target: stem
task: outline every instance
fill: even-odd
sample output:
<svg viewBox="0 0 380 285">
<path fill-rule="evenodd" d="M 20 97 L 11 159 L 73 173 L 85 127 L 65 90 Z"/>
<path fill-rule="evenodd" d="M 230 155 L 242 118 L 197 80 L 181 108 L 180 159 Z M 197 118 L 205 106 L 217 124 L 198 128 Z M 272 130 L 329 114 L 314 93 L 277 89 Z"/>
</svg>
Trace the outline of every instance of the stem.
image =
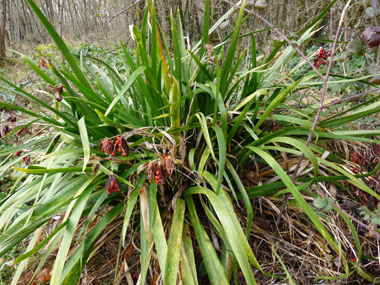
<svg viewBox="0 0 380 285">
<path fill-rule="evenodd" d="M 374 89 L 357 94 L 344 99 L 339 100 L 331 103 L 327 105 L 324 105 L 323 108 L 331 107 L 332 106 L 349 100 L 355 98 L 365 95 L 369 94 L 370 93 L 375 92 L 380 90 L 380 88 L 375 88 L 377 89 Z"/>
</svg>

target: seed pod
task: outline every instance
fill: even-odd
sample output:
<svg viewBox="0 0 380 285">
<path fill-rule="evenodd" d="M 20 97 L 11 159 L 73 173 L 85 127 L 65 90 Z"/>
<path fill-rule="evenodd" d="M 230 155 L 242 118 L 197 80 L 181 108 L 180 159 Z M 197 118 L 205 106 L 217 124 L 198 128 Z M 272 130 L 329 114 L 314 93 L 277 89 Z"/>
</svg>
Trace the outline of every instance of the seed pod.
<svg viewBox="0 0 380 285">
<path fill-rule="evenodd" d="M 116 178 L 114 174 L 110 174 L 110 175 L 105 185 L 104 189 L 107 190 L 107 194 L 109 195 L 113 192 L 115 193 L 120 191 L 121 187 Z"/>
<path fill-rule="evenodd" d="M 33 134 L 37 135 L 35 134 L 41 135 L 40 131 L 41 133 L 41 129 L 40 128 L 36 128 L 33 130 Z"/>
<path fill-rule="evenodd" d="M 9 133 L 10 131 L 8 125 L 2 125 L 1 128 L 1 137 L 3 137 Z"/>
<path fill-rule="evenodd" d="M 7 116 L 2 119 L 2 122 L 16 122 L 17 120 L 16 116 L 12 114 L 8 116 Z"/>
<path fill-rule="evenodd" d="M 166 182 L 165 173 L 162 165 L 160 164 L 156 166 L 155 178 L 156 182 L 158 185 L 163 184 L 167 183 Z"/>
<path fill-rule="evenodd" d="M 380 144 L 378 143 L 377 143 L 374 148 L 374 151 L 375 155 L 380 155 Z"/>
<path fill-rule="evenodd" d="M 20 150 L 16 152 L 15 155 L 17 157 L 19 157 L 21 155 L 22 151 L 23 150 Z"/>
<path fill-rule="evenodd" d="M 100 167 L 100 164 L 98 163 L 93 167 L 93 171 L 92 174 L 96 174 Z"/>
<path fill-rule="evenodd" d="M 128 156 L 129 156 L 130 151 L 129 146 L 127 142 L 122 135 L 121 137 L 120 135 L 119 144 L 119 145 L 123 153 L 123 156 L 127 157 Z"/>
<path fill-rule="evenodd" d="M 23 160 L 26 166 L 30 165 L 30 156 L 27 156 L 23 158 Z"/>
<path fill-rule="evenodd" d="M 369 148 L 368 146 L 364 152 L 364 159 L 368 162 L 370 162 L 372 158 L 373 154 L 372 148 Z"/>
<path fill-rule="evenodd" d="M 16 134 L 18 135 L 22 135 L 22 133 L 27 133 L 28 132 L 26 127 L 23 127 L 23 128 L 19 130 Z"/>
<path fill-rule="evenodd" d="M 48 84 L 49 86 L 55 93 L 54 92 L 55 97 L 58 102 L 61 102 L 63 98 L 62 99 L 63 88 L 64 86 L 62 84 L 57 87 L 55 87 L 50 84 Z"/>
<path fill-rule="evenodd" d="M 155 175 L 155 168 L 156 168 L 154 164 L 150 161 L 147 164 L 147 166 L 145 172 L 147 176 L 147 178 L 150 183 L 152 182 Z"/>
<path fill-rule="evenodd" d="M 375 189 L 377 193 L 380 193 L 380 184 L 378 183 L 377 182 Z"/>
<path fill-rule="evenodd" d="M 354 163 L 358 163 L 360 159 L 360 154 L 355 150 L 352 155 L 352 160 Z"/>
<path fill-rule="evenodd" d="M 173 170 L 175 167 L 174 161 L 173 160 L 169 155 L 165 160 L 165 165 L 166 171 L 167 171 L 169 175 L 171 175 Z"/>
<path fill-rule="evenodd" d="M 104 151 L 106 154 L 111 155 L 114 151 L 114 145 L 109 138 L 106 138 L 102 140 L 100 146 L 99 145 L 99 150 L 101 153 L 104 149 Z"/>
</svg>

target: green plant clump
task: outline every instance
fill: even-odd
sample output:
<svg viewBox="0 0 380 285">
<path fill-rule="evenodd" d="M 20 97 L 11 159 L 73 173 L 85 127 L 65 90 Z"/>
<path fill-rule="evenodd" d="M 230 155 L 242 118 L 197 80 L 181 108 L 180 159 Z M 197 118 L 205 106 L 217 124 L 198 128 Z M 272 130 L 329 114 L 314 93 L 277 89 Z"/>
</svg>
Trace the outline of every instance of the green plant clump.
<svg viewBox="0 0 380 285">
<path fill-rule="evenodd" d="M 200 252 L 204 271 L 212 284 L 230 284 L 232 279 L 237 283 L 239 273 L 247 284 L 256 284 L 254 276 L 269 275 L 258 262 L 250 244 L 253 219 L 252 198 L 291 193 L 297 206 L 308 216 L 310 222 L 335 254 L 341 258 L 343 272 L 339 278 L 345 278 L 352 273 L 345 254 L 321 221 L 320 217 L 304 198 L 307 187 L 321 181 L 334 183 L 345 180 L 380 200 L 378 195 L 355 176 L 344 170 L 342 157 L 328 149 L 325 140 L 335 139 L 374 142 L 369 137 L 379 135 L 379 131 L 351 131 L 338 128 L 346 123 L 379 112 L 380 108 L 375 103 L 361 110 L 362 104 L 350 109 L 343 103 L 323 111 L 308 148 L 305 143 L 318 109 L 318 105 L 307 105 L 299 100 L 300 108 L 290 104 L 291 95 L 311 86 L 321 86 L 322 82 L 311 69 L 303 69 L 303 59 L 284 74 L 283 67 L 288 65 L 296 53 L 292 46 L 277 45 L 268 57 L 256 56 L 255 36 L 251 35 L 250 62 L 241 64 L 249 50 L 236 54 L 240 30 L 244 20 L 244 0 L 233 32 L 218 46 L 209 45 L 209 34 L 237 8 L 233 8 L 213 26 L 209 27 L 210 1 L 206 1 L 202 40 L 191 49 L 187 49 L 179 15 L 176 22 L 171 14 L 171 48 L 161 35 L 153 1 L 148 1 L 141 28 L 132 27 L 136 48 L 130 52 L 122 43 L 117 55 L 123 66 L 123 73 L 95 57 L 76 52 L 62 40 L 34 2 L 27 0 L 52 37 L 65 59 L 65 65 L 46 60 L 41 65 L 27 57 L 23 58 L 51 89 L 52 106 L 2 78 L 1 87 L 31 101 L 35 111 L 31 111 L 0 102 L 0 106 L 20 111 L 53 127 L 55 131 L 32 137 L 21 145 L 0 150 L 0 156 L 5 157 L 0 167 L 0 175 L 12 167 L 19 175 L 10 195 L 0 201 L 0 256 L 5 255 L 24 239 L 29 238 L 29 244 L 25 252 L 14 261 L 19 265 L 11 284 L 16 284 L 29 260 L 43 248 L 43 253 L 33 278 L 44 265 L 55 248 L 59 246 L 52 269 L 50 284 L 75 284 L 91 258 L 99 248 L 97 242 L 102 238 L 106 228 L 121 223 L 119 253 L 130 241 L 127 235 L 139 235 L 141 284 L 145 284 L 150 263 L 153 255 L 157 258 L 163 284 L 175 284 L 179 275 L 184 284 L 198 284 L 199 270 L 194 252 L 196 247 Z M 280 180 L 258 186 L 242 181 L 241 172 L 255 165 L 273 170 Z M 293 182 L 286 172 L 285 157 L 299 157 L 303 152 L 308 163 L 302 169 L 313 176 L 301 175 Z M 60 225 L 37 245 L 38 229 L 46 225 L 56 216 L 61 216 Z M 313 27 L 336 1 L 334 2 L 300 35 L 299 46 L 313 35 Z M 246 222 L 244 227 L 234 208 L 237 204 L 245 214 Z M 29 155 L 31 164 L 23 168 L 16 165 Z M 214 236 L 220 243 L 220 253 L 213 245 Z M 23 213 L 13 219 L 20 207 L 25 207 Z M 12 156 L 18 150 L 25 150 L 19 157 Z M 366 273 L 366 279 L 374 279 Z M 342 78 L 343 83 L 351 79 Z"/>
</svg>

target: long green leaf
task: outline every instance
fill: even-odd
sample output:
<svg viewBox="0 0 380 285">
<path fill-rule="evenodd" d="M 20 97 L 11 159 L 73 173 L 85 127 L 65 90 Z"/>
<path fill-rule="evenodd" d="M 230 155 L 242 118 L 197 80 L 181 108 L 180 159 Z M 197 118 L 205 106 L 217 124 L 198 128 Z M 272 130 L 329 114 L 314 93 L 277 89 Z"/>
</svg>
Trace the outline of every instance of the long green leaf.
<svg viewBox="0 0 380 285">
<path fill-rule="evenodd" d="M 168 250 L 170 254 L 168 254 L 165 266 L 165 278 L 162 284 L 167 285 L 176 284 L 178 268 L 179 264 L 180 253 L 182 238 L 182 232 L 184 220 L 185 201 L 181 199 L 177 199 L 176 207 L 173 216 L 172 224 L 170 234 L 168 245 Z"/>
</svg>

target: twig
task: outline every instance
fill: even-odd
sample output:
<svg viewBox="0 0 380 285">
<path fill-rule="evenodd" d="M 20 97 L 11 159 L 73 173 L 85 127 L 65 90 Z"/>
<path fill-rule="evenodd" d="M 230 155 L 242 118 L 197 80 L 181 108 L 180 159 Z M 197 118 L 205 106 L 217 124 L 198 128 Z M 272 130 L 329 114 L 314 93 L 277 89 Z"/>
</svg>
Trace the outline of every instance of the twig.
<svg viewBox="0 0 380 285">
<path fill-rule="evenodd" d="M 344 17 L 346 11 L 351 1 L 349 0 L 345 6 L 342 12 L 341 17 L 336 33 L 334 41 L 331 52 L 331 54 L 326 74 L 323 78 L 323 87 L 321 92 L 321 96 L 317 113 L 311 130 L 305 145 L 308 147 L 311 141 L 312 136 L 318 123 L 321 112 L 324 107 L 323 104 L 327 88 L 327 83 L 331 68 L 335 52 L 336 45 L 339 37 L 340 32 L 342 28 L 342 24 Z M 285 209 L 285 206 L 288 200 L 290 193 L 286 193 L 283 204 L 279 215 L 276 222 L 276 226 L 278 226 L 281 220 L 282 215 Z M 293 184 L 297 175 L 298 170 L 302 161 L 304 157 L 304 153 L 302 153 L 301 157 L 300 157 L 293 176 L 292 180 Z"/>
<path fill-rule="evenodd" d="M 373 229 L 351 215 L 345 211 L 336 203 L 332 204 L 337 208 L 343 213 L 349 217 L 351 219 L 355 221 L 360 225 L 365 228 L 372 233 L 378 238 L 380 238 L 380 234 L 374 230 Z"/>
<path fill-rule="evenodd" d="M 260 15 L 256 13 L 257 12 L 251 10 L 245 9 L 246 12 L 253 15 L 257 17 L 263 21 L 268 25 L 273 28 L 273 30 L 277 33 L 294 48 L 299 55 L 309 64 L 318 76 L 322 79 L 324 78 L 323 76 L 314 65 L 310 61 L 288 38 L 281 32 L 277 29 L 268 21 Z M 225 2 L 235 7 L 240 9 L 241 7 L 238 5 L 231 2 L 227 0 L 222 0 Z"/>
<path fill-rule="evenodd" d="M 88 53 L 90 48 L 92 44 L 95 40 L 96 38 L 103 29 L 115 18 L 124 12 L 132 7 L 138 3 L 142 1 L 143 0 L 138 0 L 129 6 L 125 8 L 116 14 L 112 16 L 111 17 L 109 21 L 101 27 L 93 38 L 88 47 L 86 51 L 86 55 Z"/>
<path fill-rule="evenodd" d="M 332 106 L 349 100 L 355 98 L 365 95 L 369 94 L 370 93 L 375 92 L 380 90 L 380 88 L 375 88 L 377 89 L 371 89 L 373 90 L 366 91 L 362 93 L 351 96 L 347 98 L 336 101 L 331 103 L 327 105 L 324 105 L 323 108 L 331 107 Z"/>
</svg>

